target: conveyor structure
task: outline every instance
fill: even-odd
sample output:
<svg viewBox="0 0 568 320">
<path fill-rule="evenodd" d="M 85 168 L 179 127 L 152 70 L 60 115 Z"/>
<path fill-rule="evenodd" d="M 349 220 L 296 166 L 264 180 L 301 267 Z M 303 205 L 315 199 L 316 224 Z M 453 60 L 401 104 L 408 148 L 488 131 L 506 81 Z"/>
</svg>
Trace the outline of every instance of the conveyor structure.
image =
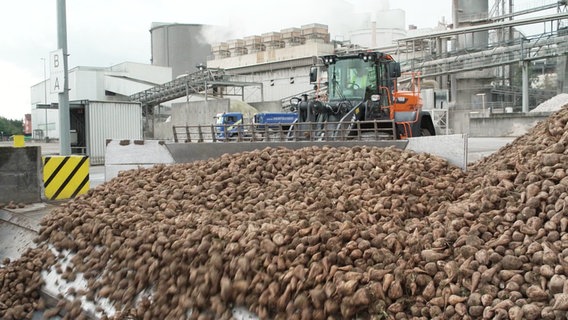
<svg viewBox="0 0 568 320">
<path fill-rule="evenodd" d="M 244 87 L 249 86 L 256 86 L 260 88 L 262 98 L 262 83 L 252 82 L 238 82 L 225 80 L 228 78 L 223 69 L 201 68 L 196 72 L 181 76 L 171 81 L 134 94 L 128 98 L 132 101 L 139 102 L 146 112 L 155 106 L 165 102 L 174 100 L 179 98 L 196 94 L 203 94 L 207 100 L 209 90 L 213 96 L 241 96 L 244 101 Z M 222 86 L 225 90 L 219 90 Z"/>
<path fill-rule="evenodd" d="M 510 40 L 504 40 L 492 43 L 484 48 L 470 48 L 462 50 L 446 51 L 441 49 L 442 43 L 458 35 L 469 34 L 477 32 L 495 30 L 543 22 L 557 21 L 568 18 L 568 11 L 554 14 L 526 19 L 506 21 L 456 29 L 428 34 L 423 36 L 409 37 L 398 40 L 399 47 L 398 54 L 403 72 L 420 72 L 423 78 L 507 65 L 521 61 L 538 60 L 567 54 L 567 42 L 568 36 L 558 32 L 545 33 L 536 36 Z"/>
</svg>

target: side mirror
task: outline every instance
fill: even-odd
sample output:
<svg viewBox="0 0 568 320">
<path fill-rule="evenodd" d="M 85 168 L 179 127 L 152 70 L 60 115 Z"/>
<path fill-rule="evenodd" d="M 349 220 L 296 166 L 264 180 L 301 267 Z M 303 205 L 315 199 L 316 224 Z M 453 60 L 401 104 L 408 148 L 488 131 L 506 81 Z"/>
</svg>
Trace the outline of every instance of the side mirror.
<svg viewBox="0 0 568 320">
<path fill-rule="evenodd" d="M 398 62 L 393 62 L 389 64 L 390 68 L 390 77 L 393 78 L 397 78 L 401 76 L 401 70 L 400 63 Z"/>
<path fill-rule="evenodd" d="M 310 79 L 310 83 L 316 83 L 317 81 L 318 76 L 318 72 L 317 67 L 314 66 L 310 68 L 309 79 Z"/>
</svg>

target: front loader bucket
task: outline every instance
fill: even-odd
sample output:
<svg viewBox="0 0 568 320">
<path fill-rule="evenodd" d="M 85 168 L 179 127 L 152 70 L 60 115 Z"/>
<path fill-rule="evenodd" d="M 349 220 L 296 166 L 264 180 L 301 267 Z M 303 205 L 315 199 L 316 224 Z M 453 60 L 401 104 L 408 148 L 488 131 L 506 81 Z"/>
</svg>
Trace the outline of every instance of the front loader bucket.
<svg viewBox="0 0 568 320">
<path fill-rule="evenodd" d="M 353 140 L 351 141 L 291 141 L 251 142 L 241 143 L 235 142 L 223 143 L 221 148 L 219 143 L 167 143 L 166 147 L 170 152 L 176 163 L 185 163 L 200 160 L 219 157 L 223 154 L 228 153 L 230 154 L 263 149 L 269 147 L 275 148 L 282 147 L 293 149 L 298 149 L 311 146 L 347 147 L 362 146 L 371 146 L 384 148 L 389 147 L 393 147 L 401 149 L 405 149 L 409 140 L 390 140 L 368 141 L 359 141 Z"/>
</svg>

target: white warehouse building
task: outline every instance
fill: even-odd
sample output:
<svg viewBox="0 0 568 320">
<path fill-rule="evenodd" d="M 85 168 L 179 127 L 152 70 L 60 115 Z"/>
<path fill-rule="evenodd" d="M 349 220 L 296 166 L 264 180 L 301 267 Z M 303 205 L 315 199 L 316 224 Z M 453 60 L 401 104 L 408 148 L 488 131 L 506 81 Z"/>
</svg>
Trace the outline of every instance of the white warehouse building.
<svg viewBox="0 0 568 320">
<path fill-rule="evenodd" d="M 104 150 L 106 139 L 143 139 L 142 109 L 139 103 L 129 101 L 130 95 L 169 81 L 173 78 L 171 68 L 131 62 L 125 62 L 109 67 L 89 67 L 79 66 L 69 70 L 69 80 L 70 136 L 71 150 L 73 154 L 85 154 L 91 157 L 91 164 L 102 164 L 104 160 Z M 60 130 L 58 106 L 59 98 L 58 93 L 49 91 L 51 80 L 47 79 L 31 87 L 31 101 L 32 133 L 34 139 L 60 139 Z"/>
<path fill-rule="evenodd" d="M 129 101 L 128 96 L 166 82 L 172 80 L 172 73 L 171 68 L 131 62 L 125 62 L 109 67 L 93 67 L 79 66 L 69 70 L 69 102 L 86 100 L 93 101 L 119 102 Z M 43 106 L 53 104 L 55 108 L 59 98 L 58 94 L 49 90 L 50 79 L 47 79 L 31 87 L 32 126 L 33 138 L 40 139 L 47 137 L 55 139 L 60 138 L 59 127 L 59 118 L 57 109 L 46 109 Z"/>
</svg>

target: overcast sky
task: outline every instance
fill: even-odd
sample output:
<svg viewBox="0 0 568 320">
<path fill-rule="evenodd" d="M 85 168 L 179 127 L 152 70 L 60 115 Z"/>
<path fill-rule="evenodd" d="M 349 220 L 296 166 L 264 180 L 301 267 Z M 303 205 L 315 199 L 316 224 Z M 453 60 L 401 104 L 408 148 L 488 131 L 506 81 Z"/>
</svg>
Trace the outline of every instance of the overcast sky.
<svg viewBox="0 0 568 320">
<path fill-rule="evenodd" d="M 166 0 L 76 0 L 66 2 L 68 52 L 70 69 L 79 66 L 107 67 L 126 61 L 150 63 L 150 31 L 151 22 L 182 23 L 228 26 L 235 33 L 217 41 L 224 41 L 314 23 L 327 24 L 332 38 L 341 39 L 342 28 L 346 28 L 345 13 L 370 12 L 380 9 L 403 9 L 406 13 L 405 26 L 412 24 L 420 28 L 433 28 L 444 16 L 447 23 L 451 23 L 451 0 L 422 1 L 414 0 L 277 0 L 212 0 L 206 1 Z M 2 46 L 0 52 L 0 92 L 2 99 L 0 115 L 12 119 L 23 119 L 24 113 L 31 113 L 30 88 L 44 79 L 44 60 L 48 61 L 49 53 L 57 49 L 57 0 L 24 0 L 10 2 L 10 6 L 4 6 L 0 13 L 0 38 Z M 553 0 L 515 0 L 516 10 L 551 2 Z M 491 8 L 495 0 L 488 0 Z M 49 76 L 49 64 L 45 68 Z"/>
<path fill-rule="evenodd" d="M 346 4 L 357 4 L 351 9 L 355 12 L 381 8 L 402 9 L 406 11 L 406 25 L 413 24 L 419 27 L 434 27 L 443 15 L 450 21 L 451 0 L 440 0 L 427 2 L 408 0 L 389 1 L 365 0 L 304 1 L 300 0 L 227 0 L 205 1 L 163 0 L 78 0 L 66 2 L 68 52 L 69 56 L 69 68 L 80 66 L 106 67 L 126 61 L 150 63 L 150 27 L 152 22 L 177 22 L 229 26 L 235 33 L 232 38 L 219 40 L 226 40 L 314 23 L 327 24 L 332 37 L 336 36 L 339 28 L 334 21 L 339 21 Z M 9 6 L 2 9 L 0 15 L 1 36 L 0 67 L 2 74 L 0 89 L 1 96 L 0 115 L 11 119 L 22 119 L 25 113 L 30 113 L 30 88 L 44 79 L 44 59 L 48 60 L 49 52 L 57 49 L 57 0 L 26 0 L 22 1 L 11 1 Z M 45 68 L 49 76 L 49 64 Z"/>
</svg>

